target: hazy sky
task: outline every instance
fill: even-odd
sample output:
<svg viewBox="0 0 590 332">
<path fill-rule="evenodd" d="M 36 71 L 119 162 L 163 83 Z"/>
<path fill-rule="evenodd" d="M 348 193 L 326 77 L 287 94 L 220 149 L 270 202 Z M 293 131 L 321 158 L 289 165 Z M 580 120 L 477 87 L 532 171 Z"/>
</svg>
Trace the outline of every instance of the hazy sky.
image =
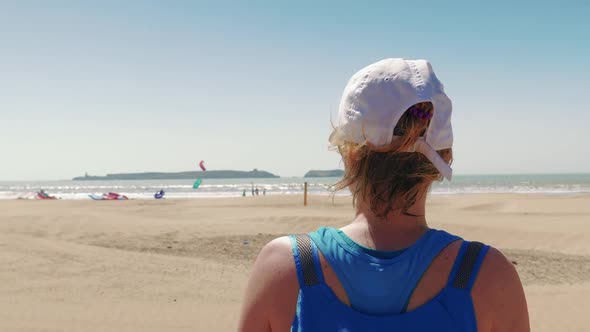
<svg viewBox="0 0 590 332">
<path fill-rule="evenodd" d="M 0 180 L 68 179 L 86 172 L 98 175 L 113 172 L 196 170 L 198 161 L 204 159 L 210 169 L 264 169 L 282 176 L 301 176 L 309 169 L 328 169 L 340 167 L 337 153 L 329 151 L 327 140 L 342 90 L 351 74 L 370 63 L 388 57 L 425 58 L 431 61 L 454 104 L 455 174 L 554 172 L 590 172 L 589 106 L 586 100 L 590 95 L 590 1 L 557 1 L 453 2 L 433 1 L 298 1 L 243 1 L 239 4 L 226 1 L 0 1 Z"/>
</svg>

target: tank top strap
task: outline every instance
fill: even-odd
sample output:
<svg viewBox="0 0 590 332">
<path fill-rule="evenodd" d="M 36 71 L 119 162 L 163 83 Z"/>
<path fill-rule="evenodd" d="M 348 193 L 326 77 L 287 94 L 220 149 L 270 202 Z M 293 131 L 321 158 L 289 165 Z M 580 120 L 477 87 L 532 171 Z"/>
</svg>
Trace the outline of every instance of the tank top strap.
<svg viewBox="0 0 590 332">
<path fill-rule="evenodd" d="M 301 289 L 308 287 L 315 286 L 324 283 L 323 274 L 321 268 L 317 246 L 315 244 L 307 234 L 303 234 L 299 235 L 291 235 L 290 237 L 298 278 L 299 284 Z"/>
<path fill-rule="evenodd" d="M 448 279 L 448 287 L 451 287 L 460 289 L 464 289 L 470 292 L 476 279 L 482 263 L 489 248 L 489 246 L 479 242 L 474 242 L 464 241 L 461 246 Z"/>
</svg>

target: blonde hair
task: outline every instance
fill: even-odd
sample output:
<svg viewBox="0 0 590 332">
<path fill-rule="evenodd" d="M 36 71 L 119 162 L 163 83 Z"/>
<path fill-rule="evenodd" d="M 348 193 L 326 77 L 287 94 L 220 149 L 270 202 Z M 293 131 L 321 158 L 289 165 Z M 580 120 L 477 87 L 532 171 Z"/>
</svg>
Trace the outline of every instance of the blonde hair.
<svg viewBox="0 0 590 332">
<path fill-rule="evenodd" d="M 356 207 L 361 203 L 367 205 L 376 216 L 383 217 L 391 212 L 406 213 L 408 208 L 414 204 L 418 198 L 427 193 L 433 182 L 442 180 L 441 174 L 423 154 L 414 152 L 409 152 L 418 138 L 424 135 L 428 127 L 433 110 L 433 104 L 429 102 L 423 102 L 411 106 L 401 117 L 394 130 L 394 135 L 400 137 L 386 147 L 374 147 L 367 143 L 359 144 L 348 142 L 342 142 L 336 146 L 343 159 L 345 168 L 343 178 L 333 186 L 336 191 L 349 188 L 353 196 L 353 203 Z M 452 148 L 437 151 L 442 158 L 450 164 L 452 160 Z M 412 109 L 416 110 L 429 117 L 419 117 L 408 111 Z"/>
</svg>

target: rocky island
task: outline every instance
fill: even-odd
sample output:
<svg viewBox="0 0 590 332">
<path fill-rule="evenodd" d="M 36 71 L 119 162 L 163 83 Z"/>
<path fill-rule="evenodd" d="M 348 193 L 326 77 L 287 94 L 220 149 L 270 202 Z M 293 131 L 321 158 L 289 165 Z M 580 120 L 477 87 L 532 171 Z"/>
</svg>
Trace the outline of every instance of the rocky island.
<svg viewBox="0 0 590 332">
<path fill-rule="evenodd" d="M 273 174 L 265 171 L 260 171 L 256 169 L 250 171 L 220 170 L 173 172 L 154 172 L 132 173 L 118 173 L 108 174 L 105 176 L 94 176 L 86 174 L 83 176 L 72 178 L 76 181 L 97 180 L 159 180 L 182 179 L 193 179 L 197 178 L 206 179 L 227 179 L 250 178 L 279 178 L 279 176 Z"/>
<path fill-rule="evenodd" d="M 307 172 L 307 173 L 303 176 L 307 178 L 322 177 L 342 177 L 345 171 L 338 169 L 335 170 L 311 170 Z"/>
</svg>

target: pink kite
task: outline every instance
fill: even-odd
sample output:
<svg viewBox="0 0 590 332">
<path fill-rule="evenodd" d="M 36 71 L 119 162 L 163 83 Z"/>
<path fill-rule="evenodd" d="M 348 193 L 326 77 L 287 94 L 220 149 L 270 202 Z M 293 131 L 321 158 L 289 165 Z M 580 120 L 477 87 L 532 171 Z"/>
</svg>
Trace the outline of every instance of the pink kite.
<svg viewBox="0 0 590 332">
<path fill-rule="evenodd" d="M 199 164 L 200 168 L 204 171 L 206 171 L 206 169 L 204 165 L 204 161 L 202 159 Z"/>
</svg>

